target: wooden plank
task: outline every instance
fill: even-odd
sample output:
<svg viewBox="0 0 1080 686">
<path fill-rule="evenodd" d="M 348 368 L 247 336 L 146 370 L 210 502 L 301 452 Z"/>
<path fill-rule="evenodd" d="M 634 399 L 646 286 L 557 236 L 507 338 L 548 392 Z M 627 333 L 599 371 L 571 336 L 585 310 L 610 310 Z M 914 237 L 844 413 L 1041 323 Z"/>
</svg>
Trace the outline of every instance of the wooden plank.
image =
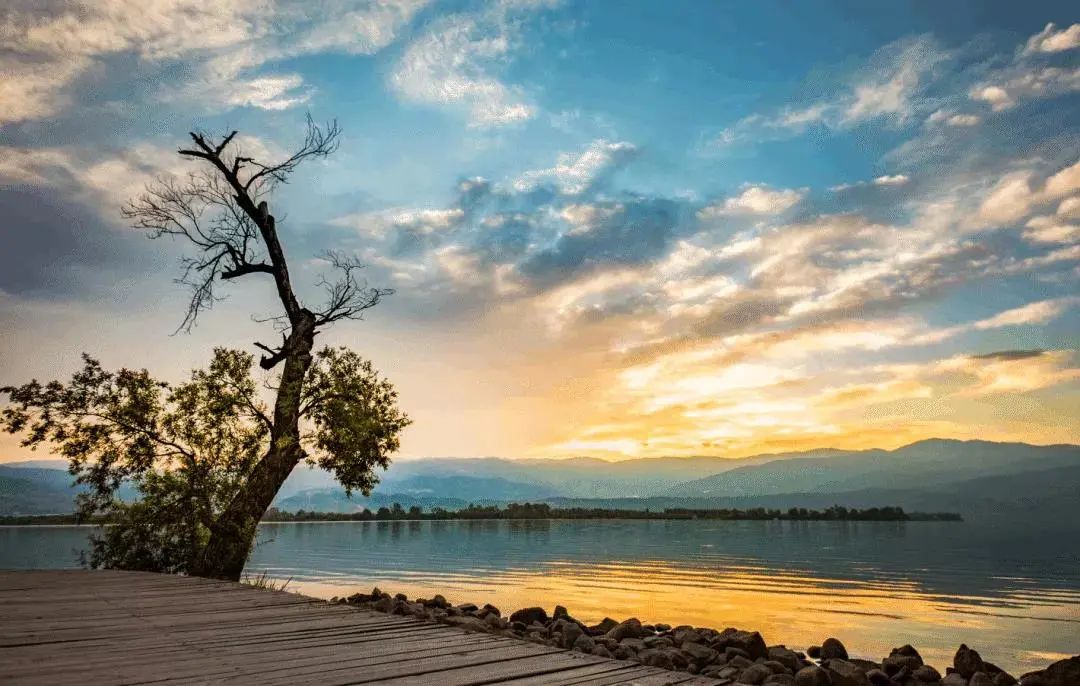
<svg viewBox="0 0 1080 686">
<path fill-rule="evenodd" d="M 518 686 L 598 686 L 635 683 L 641 686 L 716 684 L 712 680 L 561 650 L 508 637 L 474 633 L 405 616 L 396 616 L 336 605 L 294 594 L 205 579 L 115 571 L 52 570 L 36 572 L 0 571 L 0 684 L 130 683 L 181 684 L 229 683 L 246 684 L 444 684 L 448 686 L 511 684 Z"/>
</svg>

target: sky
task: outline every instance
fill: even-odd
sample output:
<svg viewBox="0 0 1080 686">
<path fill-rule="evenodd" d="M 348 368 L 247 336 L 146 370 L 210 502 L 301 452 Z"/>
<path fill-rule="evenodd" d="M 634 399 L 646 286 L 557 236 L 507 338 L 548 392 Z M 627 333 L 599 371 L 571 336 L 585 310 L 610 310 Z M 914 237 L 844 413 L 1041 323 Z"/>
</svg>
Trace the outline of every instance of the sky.
<svg viewBox="0 0 1080 686">
<path fill-rule="evenodd" d="M 892 447 L 929 437 L 1080 444 L 1080 14 L 1070 2 L 578 2 L 551 0 L 472 2 L 299 0 L 8 0 L 0 18 L 0 382 L 70 375 L 84 350 L 111 367 L 146 367 L 163 379 L 180 380 L 219 344 L 248 350 L 276 335 L 254 319 L 275 312 L 273 290 L 256 276 L 234 285 L 191 333 L 178 333 L 187 295 L 175 282 L 184 245 L 147 238 L 125 223 L 118 209 L 155 177 L 187 175 L 193 164 L 175 154 L 192 129 L 218 134 L 236 129 L 244 152 L 272 161 L 302 140 L 305 117 L 338 121 L 344 131 L 337 154 L 304 167 L 270 199 L 299 290 L 314 299 L 326 249 L 360 257 L 369 283 L 396 291 L 361 321 L 335 325 L 320 342 L 354 347 L 395 383 L 413 423 L 403 438 L 402 456 L 605 457 L 741 455 L 822 447 Z M 7 435 L 0 439 L 0 461 L 32 456 Z"/>
</svg>

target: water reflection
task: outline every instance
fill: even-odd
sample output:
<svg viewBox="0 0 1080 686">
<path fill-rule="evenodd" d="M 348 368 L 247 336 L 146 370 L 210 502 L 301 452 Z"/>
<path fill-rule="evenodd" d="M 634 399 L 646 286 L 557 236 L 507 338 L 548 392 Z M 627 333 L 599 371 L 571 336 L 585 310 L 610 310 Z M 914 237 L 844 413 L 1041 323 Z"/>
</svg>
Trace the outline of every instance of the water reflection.
<svg viewBox="0 0 1080 686">
<path fill-rule="evenodd" d="M 945 666 L 960 641 L 976 646 L 990 660 L 1016 673 L 1044 666 L 1056 655 L 1077 653 L 1080 642 L 1080 536 L 1039 537 L 971 524 L 920 522 L 808 522 L 554 521 L 545 520 L 265 524 L 248 570 L 292 579 L 297 590 L 326 597 L 368 589 L 372 585 L 418 597 L 440 592 L 457 601 L 492 602 L 505 609 L 561 603 L 585 621 L 633 616 L 674 623 L 761 629 L 769 642 L 804 647 L 829 635 L 839 636 L 854 654 L 880 658 L 892 647 L 909 641 L 936 665 Z M 27 529 L 0 530 L 0 566 L 19 566 L 17 549 L 40 566 L 50 544 L 58 554 L 86 532 L 75 531 L 72 539 L 58 527 L 48 534 Z"/>
</svg>

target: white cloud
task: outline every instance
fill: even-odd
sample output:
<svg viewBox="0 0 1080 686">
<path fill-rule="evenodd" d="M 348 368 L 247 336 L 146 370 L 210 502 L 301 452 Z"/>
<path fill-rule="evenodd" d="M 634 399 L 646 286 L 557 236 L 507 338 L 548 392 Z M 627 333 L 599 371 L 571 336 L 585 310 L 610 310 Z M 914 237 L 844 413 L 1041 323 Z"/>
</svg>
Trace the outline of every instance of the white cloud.
<svg viewBox="0 0 1080 686">
<path fill-rule="evenodd" d="M 932 124 L 937 124 L 941 123 L 949 126 L 960 127 L 969 127 L 978 125 L 982 120 L 980 116 L 966 113 L 958 113 L 944 109 L 940 109 L 931 114 L 927 119 L 927 123 Z"/>
<path fill-rule="evenodd" d="M 164 86 L 159 95 L 166 99 L 192 99 L 212 107 L 250 106 L 278 110 L 305 102 L 310 95 L 298 74 L 256 73 L 268 63 L 305 54 L 332 51 L 370 55 L 395 40 L 398 31 L 428 0 L 381 0 L 359 3 L 343 0 L 314 2 L 255 0 L 99 0 L 93 3 L 59 2 L 49 7 L 11 10 L 0 19 L 0 41 L 6 48 L 0 59 L 0 70 L 8 76 L 0 87 L 0 124 L 56 115 L 71 103 L 67 91 L 80 77 L 101 78 L 92 68 L 104 66 L 107 57 L 130 53 L 147 65 L 186 61 L 194 66 L 194 79 Z"/>
<path fill-rule="evenodd" d="M 604 174 L 616 168 L 635 155 L 637 151 L 637 147 L 627 141 L 611 142 L 600 138 L 591 144 L 581 154 L 561 153 L 555 166 L 550 168 L 525 172 L 513 184 L 515 191 L 528 192 L 545 183 L 551 183 L 564 194 L 571 195 L 581 194 Z"/>
<path fill-rule="evenodd" d="M 1029 38 L 1023 51 L 1024 54 L 1041 53 L 1055 53 L 1080 48 L 1080 24 L 1073 24 L 1067 28 L 1058 30 L 1054 23 L 1048 23 L 1043 30 Z"/>
<path fill-rule="evenodd" d="M 868 186 L 889 187 L 895 187 L 902 186 L 908 183 L 910 179 L 907 175 L 900 174 L 894 175 L 884 175 L 876 177 L 869 181 L 861 181 L 836 185 L 829 188 L 830 191 L 839 192 L 855 188 Z"/>
<path fill-rule="evenodd" d="M 784 189 L 774 190 L 762 184 L 744 186 L 740 194 L 726 199 L 723 203 L 708 206 L 699 211 L 698 216 L 704 220 L 723 216 L 742 215 L 773 215 L 780 214 L 792 208 L 804 198 L 806 193 L 806 189 Z"/>
<path fill-rule="evenodd" d="M 1065 199 L 1080 190 L 1080 161 L 1045 178 L 1043 183 L 1036 182 L 1034 171 L 1024 170 L 1008 174 L 995 184 L 978 209 L 978 219 L 992 226 L 1004 226 L 1018 221 L 1030 215 L 1033 210 L 1039 206 Z"/>
<path fill-rule="evenodd" d="M 977 330 L 985 330 L 1013 326 L 1044 324 L 1058 317 L 1071 307 L 1075 305 L 1080 298 L 1061 298 L 1061 299 L 1041 301 L 1028 304 L 1024 306 L 1002 312 L 997 315 L 974 323 L 971 327 Z"/>
<path fill-rule="evenodd" d="M 535 108 L 527 103 L 520 89 L 506 85 L 493 73 L 495 65 L 506 60 L 518 43 L 517 25 L 510 16 L 511 12 L 535 9 L 545 3 L 529 2 L 503 2 L 478 15 L 454 15 L 437 22 L 425 33 L 408 46 L 390 77 L 390 84 L 399 95 L 409 101 L 428 104 L 459 106 L 467 108 L 470 127 L 495 127 L 531 119 L 535 114 Z"/>
</svg>

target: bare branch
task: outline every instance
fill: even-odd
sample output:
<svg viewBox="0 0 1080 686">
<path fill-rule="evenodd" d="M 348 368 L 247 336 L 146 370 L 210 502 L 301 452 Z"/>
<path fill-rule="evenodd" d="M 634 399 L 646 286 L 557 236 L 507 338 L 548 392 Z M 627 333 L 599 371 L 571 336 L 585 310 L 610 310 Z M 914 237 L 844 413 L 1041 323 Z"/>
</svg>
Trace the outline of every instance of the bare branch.
<svg viewBox="0 0 1080 686">
<path fill-rule="evenodd" d="M 339 272 L 338 278 L 332 282 L 323 277 L 319 284 L 327 295 L 323 308 L 315 312 L 316 326 L 326 325 L 342 319 L 361 319 L 363 311 L 374 307 L 384 297 L 393 293 L 393 289 L 380 289 L 368 287 L 366 281 L 359 278 L 359 272 L 365 267 L 356 258 L 336 252 L 327 252 L 322 257 Z"/>
</svg>

